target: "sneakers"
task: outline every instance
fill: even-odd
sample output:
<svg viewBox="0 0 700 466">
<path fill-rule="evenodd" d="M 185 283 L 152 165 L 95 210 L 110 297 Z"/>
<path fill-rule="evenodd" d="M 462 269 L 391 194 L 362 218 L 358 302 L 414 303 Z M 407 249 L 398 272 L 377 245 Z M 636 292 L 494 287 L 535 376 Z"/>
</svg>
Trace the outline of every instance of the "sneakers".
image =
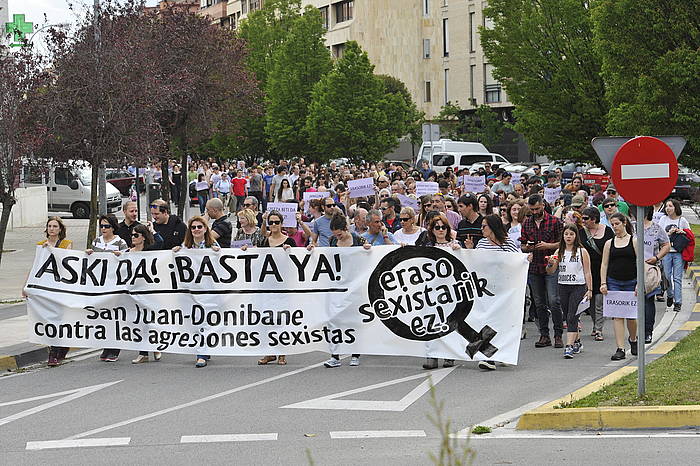
<svg viewBox="0 0 700 466">
<path fill-rule="evenodd" d="M 109 353 L 103 360 L 106 362 L 114 362 L 118 361 L 119 357 L 119 356 L 113 353 Z"/>
<path fill-rule="evenodd" d="M 554 347 L 557 348 L 563 348 L 564 346 L 562 336 L 555 336 L 554 341 Z"/>
<path fill-rule="evenodd" d="M 135 359 L 131 361 L 133 365 L 134 364 L 146 363 L 149 361 L 149 357 L 146 355 L 138 355 Z"/>
<path fill-rule="evenodd" d="M 667 307 L 670 307 L 674 305 L 673 297 L 669 296 L 670 297 L 667 297 L 666 303 Z"/>
<path fill-rule="evenodd" d="M 360 358 L 358 357 L 352 356 L 349 365 L 352 366 L 359 366 L 360 364 Z"/>
<path fill-rule="evenodd" d="M 496 370 L 496 364 L 492 361 L 479 361 L 478 366 L 481 369 L 491 371 Z"/>
<path fill-rule="evenodd" d="M 597 341 L 604 341 L 604 338 L 602 332 L 598 331 L 597 331 L 594 337 L 594 340 Z"/>
<path fill-rule="evenodd" d="M 455 363 L 453 359 L 444 359 L 443 363 L 443 367 L 446 368 L 454 367 Z"/>
<path fill-rule="evenodd" d="M 651 344 L 653 340 L 653 339 L 652 335 L 646 335 L 645 338 L 645 344 Z"/>
<path fill-rule="evenodd" d="M 616 352 L 611 356 L 611 360 L 615 361 L 624 359 L 626 358 L 624 349 L 620 348 L 617 348 Z"/>
<path fill-rule="evenodd" d="M 567 359 L 573 359 L 574 355 L 574 350 L 572 346 L 566 345 L 565 349 L 564 350 L 564 358 Z"/>
<path fill-rule="evenodd" d="M 331 358 L 325 362 L 324 365 L 327 368 L 331 368 L 340 367 L 341 363 L 340 359 Z M 359 360 L 358 363 L 359 365 Z"/>
<path fill-rule="evenodd" d="M 576 340 L 572 346 L 572 348 L 573 354 L 577 354 L 581 353 L 583 345 L 581 341 L 580 340 Z"/>
<path fill-rule="evenodd" d="M 632 355 L 635 356 L 638 354 L 638 343 L 635 339 L 635 341 L 631 341 L 628 337 L 628 341 L 629 343 L 631 348 L 630 349 Z"/>
<path fill-rule="evenodd" d="M 196 360 L 195 367 L 197 368 L 201 368 L 206 367 L 208 363 L 206 359 L 200 358 Z"/>
<path fill-rule="evenodd" d="M 673 306 L 673 311 L 678 312 L 680 312 L 682 307 L 681 303 L 675 303 Z"/>
<path fill-rule="evenodd" d="M 540 348 L 547 347 L 552 345 L 550 337 L 546 336 L 541 336 L 539 340 L 535 342 L 535 346 L 536 348 Z"/>
<path fill-rule="evenodd" d="M 436 369 L 438 366 L 438 359 L 436 358 L 426 358 L 426 363 L 423 364 L 422 367 L 427 370 Z"/>
<path fill-rule="evenodd" d="M 109 355 L 109 354 L 108 350 L 104 349 L 101 354 L 99 359 L 104 362 Z"/>
<path fill-rule="evenodd" d="M 162 353 L 160 352 L 155 352 L 153 353 L 154 361 L 156 361 L 157 362 L 161 360 L 162 356 Z"/>
</svg>

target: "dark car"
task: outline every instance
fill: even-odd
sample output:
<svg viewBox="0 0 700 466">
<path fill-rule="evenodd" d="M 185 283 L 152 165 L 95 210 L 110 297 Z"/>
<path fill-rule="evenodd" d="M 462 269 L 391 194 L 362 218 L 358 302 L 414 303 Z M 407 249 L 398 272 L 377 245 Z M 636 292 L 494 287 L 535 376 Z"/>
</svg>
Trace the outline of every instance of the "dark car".
<svg viewBox="0 0 700 466">
<path fill-rule="evenodd" d="M 696 201 L 700 200 L 699 198 L 700 176 L 694 173 L 679 173 L 678 176 L 677 182 L 671 194 L 671 197 L 686 201 Z"/>
<path fill-rule="evenodd" d="M 115 186 L 120 192 L 122 196 L 129 196 L 130 194 L 131 187 L 135 180 L 135 178 L 129 171 L 122 169 L 106 168 L 106 180 Z M 143 176 L 139 176 L 139 184 L 140 190 L 142 193 L 145 189 Z"/>
<path fill-rule="evenodd" d="M 570 182 L 573 178 L 574 173 L 579 172 L 583 172 L 585 167 L 573 163 L 565 164 L 561 164 L 551 163 L 544 172 L 545 174 L 548 172 L 554 172 L 558 168 L 562 170 L 562 181 L 566 184 Z"/>
</svg>

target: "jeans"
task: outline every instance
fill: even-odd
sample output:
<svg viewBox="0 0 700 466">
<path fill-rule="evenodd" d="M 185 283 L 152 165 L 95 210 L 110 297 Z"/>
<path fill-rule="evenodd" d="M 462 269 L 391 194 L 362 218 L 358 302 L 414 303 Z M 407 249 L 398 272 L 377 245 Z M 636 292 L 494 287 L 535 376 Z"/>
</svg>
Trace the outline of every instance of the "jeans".
<svg viewBox="0 0 700 466">
<path fill-rule="evenodd" d="M 608 291 L 635 291 L 637 282 L 636 279 L 628 280 L 619 280 L 609 277 L 607 279 L 607 285 Z"/>
<path fill-rule="evenodd" d="M 582 300 L 586 293 L 587 287 L 586 285 L 560 285 L 558 287 L 561 306 L 563 315 L 566 319 L 567 323 L 567 333 L 577 333 L 578 331 L 579 316 L 577 313 L 578 305 Z"/>
<path fill-rule="evenodd" d="M 656 306 L 655 295 L 645 297 L 645 336 L 652 336 L 653 330 L 655 323 Z"/>
<path fill-rule="evenodd" d="M 528 273 L 528 283 L 531 289 L 532 296 L 537 310 L 538 324 L 540 335 L 544 337 L 549 337 L 549 313 L 547 307 L 548 302 L 552 318 L 554 333 L 555 337 L 561 337 L 563 333 L 563 318 L 558 293 L 558 274 L 542 274 Z"/>
<path fill-rule="evenodd" d="M 678 252 L 669 252 L 662 260 L 664 273 L 669 283 L 668 296 L 673 298 L 675 304 L 682 304 L 682 287 L 683 265 L 682 254 Z"/>
<path fill-rule="evenodd" d="M 206 203 L 209 199 L 208 193 L 200 192 L 198 192 L 198 197 L 197 195 L 199 207 L 201 215 L 204 215 L 205 211 Z"/>
</svg>

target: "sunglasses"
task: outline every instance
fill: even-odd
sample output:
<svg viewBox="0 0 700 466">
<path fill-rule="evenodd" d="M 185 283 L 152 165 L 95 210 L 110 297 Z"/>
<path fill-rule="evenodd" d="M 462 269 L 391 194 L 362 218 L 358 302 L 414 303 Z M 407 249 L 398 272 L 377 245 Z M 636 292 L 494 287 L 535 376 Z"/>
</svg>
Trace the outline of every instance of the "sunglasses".
<svg viewBox="0 0 700 466">
<path fill-rule="evenodd" d="M 448 226 L 444 225 L 436 225 L 432 228 L 435 230 L 447 230 Z"/>
<path fill-rule="evenodd" d="M 604 208 L 608 208 L 613 207 L 616 205 L 612 203 L 608 203 L 610 204 L 606 204 L 605 203 Z"/>
<path fill-rule="evenodd" d="M 149 207 L 152 209 L 157 209 L 161 206 L 155 204 L 151 204 Z"/>
<path fill-rule="evenodd" d="M 335 207 L 336 204 L 335 203 L 333 204 L 325 204 L 326 209 L 327 208 L 330 208 Z"/>
<path fill-rule="evenodd" d="M 195 230 L 204 229 L 204 226 L 200 224 L 196 224 L 198 225 L 191 225 L 190 228 L 191 230 Z"/>
<path fill-rule="evenodd" d="M 582 220 L 590 220 L 590 217 L 588 216 L 582 216 Z"/>
<path fill-rule="evenodd" d="M 246 207 L 252 207 L 252 203 L 251 205 L 250 203 L 246 204 L 244 202 L 243 206 Z"/>
<path fill-rule="evenodd" d="M 412 219 L 407 217 L 406 218 L 402 218 L 404 217 L 400 218 L 400 221 L 403 222 L 407 222 Z"/>
<path fill-rule="evenodd" d="M 282 222 L 278 220 L 276 221 L 268 221 L 268 225 L 280 225 Z"/>
<path fill-rule="evenodd" d="M 103 229 L 111 229 L 112 227 L 111 225 L 107 224 L 100 224 L 100 228 Z"/>
</svg>

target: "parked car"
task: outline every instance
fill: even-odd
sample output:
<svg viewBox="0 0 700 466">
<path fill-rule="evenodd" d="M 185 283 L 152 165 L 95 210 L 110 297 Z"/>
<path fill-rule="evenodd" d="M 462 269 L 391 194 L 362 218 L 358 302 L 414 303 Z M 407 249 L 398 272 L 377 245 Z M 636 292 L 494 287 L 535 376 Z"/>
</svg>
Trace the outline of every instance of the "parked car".
<svg viewBox="0 0 700 466">
<path fill-rule="evenodd" d="M 700 201 L 698 194 L 700 185 L 700 177 L 698 174 L 690 172 L 686 172 L 684 173 L 679 173 L 677 182 L 671 194 L 671 197 L 686 201 Z"/>
<path fill-rule="evenodd" d="M 127 170 L 114 168 L 106 168 L 106 180 L 114 185 L 120 192 L 122 196 L 130 196 L 131 188 L 136 178 Z M 145 185 L 143 176 L 139 176 L 139 192 L 145 192 Z"/>
</svg>

